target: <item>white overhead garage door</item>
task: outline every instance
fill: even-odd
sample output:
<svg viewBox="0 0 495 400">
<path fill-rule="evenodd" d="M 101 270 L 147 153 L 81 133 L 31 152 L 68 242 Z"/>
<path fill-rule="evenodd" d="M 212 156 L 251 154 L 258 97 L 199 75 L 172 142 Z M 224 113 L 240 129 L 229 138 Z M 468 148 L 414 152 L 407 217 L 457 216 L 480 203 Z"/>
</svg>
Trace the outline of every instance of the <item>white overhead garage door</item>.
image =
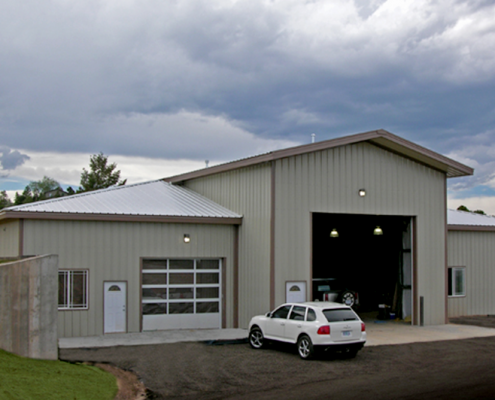
<svg viewBox="0 0 495 400">
<path fill-rule="evenodd" d="M 142 269 L 142 308 L 143 330 L 221 328 L 221 259 L 144 259 Z"/>
</svg>

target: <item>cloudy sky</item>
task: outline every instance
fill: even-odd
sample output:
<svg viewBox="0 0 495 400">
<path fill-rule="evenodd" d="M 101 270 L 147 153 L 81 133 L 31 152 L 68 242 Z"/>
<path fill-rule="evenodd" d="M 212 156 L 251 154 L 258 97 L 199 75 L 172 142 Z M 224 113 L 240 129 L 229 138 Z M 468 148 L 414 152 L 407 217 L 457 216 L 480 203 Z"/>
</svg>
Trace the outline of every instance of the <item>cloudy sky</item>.
<svg viewBox="0 0 495 400">
<path fill-rule="evenodd" d="M 475 177 L 449 180 L 450 207 L 461 204 L 495 214 L 495 5 L 493 0 L 237 0 L 18 0 L 0 0 L 0 190 L 21 191 L 26 184 L 45 175 L 77 188 L 82 168 L 89 165 L 89 155 L 104 151 L 131 183 L 159 178 L 203 167 L 207 158 L 210 165 L 310 141 L 311 132 L 317 134 L 317 141 L 382 128 L 475 168 Z"/>
</svg>

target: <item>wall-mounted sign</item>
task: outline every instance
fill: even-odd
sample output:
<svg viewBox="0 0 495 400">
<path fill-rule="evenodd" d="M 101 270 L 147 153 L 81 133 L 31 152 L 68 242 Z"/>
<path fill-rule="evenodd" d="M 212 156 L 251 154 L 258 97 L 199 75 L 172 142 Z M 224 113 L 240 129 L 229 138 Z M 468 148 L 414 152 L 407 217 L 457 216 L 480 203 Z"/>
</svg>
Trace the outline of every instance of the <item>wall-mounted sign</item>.
<svg viewBox="0 0 495 400">
<path fill-rule="evenodd" d="M 306 281 L 298 281 L 296 282 L 286 282 L 286 302 L 306 302 Z"/>
</svg>

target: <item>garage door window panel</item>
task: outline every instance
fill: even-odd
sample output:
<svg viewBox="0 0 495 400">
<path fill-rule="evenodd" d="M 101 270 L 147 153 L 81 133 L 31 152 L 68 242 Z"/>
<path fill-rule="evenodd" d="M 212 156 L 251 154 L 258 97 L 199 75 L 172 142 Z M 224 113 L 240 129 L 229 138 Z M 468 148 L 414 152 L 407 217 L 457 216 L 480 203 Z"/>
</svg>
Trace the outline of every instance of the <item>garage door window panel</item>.
<svg viewBox="0 0 495 400">
<path fill-rule="evenodd" d="M 170 302 L 169 305 L 169 313 L 172 314 L 190 314 L 194 313 L 194 303 L 192 302 Z"/>
<path fill-rule="evenodd" d="M 165 260 L 144 260 L 143 263 L 143 270 L 154 270 L 159 271 L 166 270 L 167 268 L 167 261 Z"/>
<path fill-rule="evenodd" d="M 194 284 L 194 273 L 170 273 L 169 280 L 170 285 L 177 285 Z"/>
<path fill-rule="evenodd" d="M 169 299 L 193 299 L 194 297 L 194 291 L 193 287 L 189 287 L 185 288 L 181 287 L 182 288 L 177 288 L 171 287 L 169 290 Z"/>
<path fill-rule="evenodd" d="M 196 312 L 199 313 L 218 313 L 219 311 L 219 303 L 217 302 L 197 302 L 196 305 Z"/>
<path fill-rule="evenodd" d="M 167 303 L 145 303 L 147 304 L 143 304 L 143 315 L 154 315 L 167 314 Z"/>
<path fill-rule="evenodd" d="M 197 260 L 196 265 L 196 269 L 201 270 L 219 270 L 220 266 L 220 264 L 219 260 Z"/>
<path fill-rule="evenodd" d="M 167 283 L 167 274 L 165 273 L 143 273 L 142 280 L 142 284 L 145 285 L 166 285 Z"/>
<path fill-rule="evenodd" d="M 167 288 L 158 287 L 156 288 L 143 288 L 142 291 L 142 296 L 143 300 L 147 300 L 162 299 L 166 300 L 167 298 Z"/>
<path fill-rule="evenodd" d="M 169 269 L 172 270 L 193 270 L 194 268 L 194 260 L 169 260 Z"/>
<path fill-rule="evenodd" d="M 213 273 L 198 273 L 197 276 L 197 283 L 200 284 L 208 284 L 212 283 L 217 284 L 219 283 L 219 274 L 220 273 L 217 272 Z"/>
<path fill-rule="evenodd" d="M 196 289 L 196 298 L 199 299 L 215 299 L 219 298 L 219 288 L 217 287 L 201 287 Z"/>
</svg>

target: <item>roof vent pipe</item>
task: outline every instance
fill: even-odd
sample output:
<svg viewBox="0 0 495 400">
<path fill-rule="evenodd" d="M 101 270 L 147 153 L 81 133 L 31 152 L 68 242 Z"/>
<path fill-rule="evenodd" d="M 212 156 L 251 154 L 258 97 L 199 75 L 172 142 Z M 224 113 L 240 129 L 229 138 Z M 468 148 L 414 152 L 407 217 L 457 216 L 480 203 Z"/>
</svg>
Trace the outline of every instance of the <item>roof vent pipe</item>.
<svg viewBox="0 0 495 400">
<path fill-rule="evenodd" d="M 209 166 L 209 160 L 205 160 L 205 168 L 208 168 Z"/>
<path fill-rule="evenodd" d="M 311 143 L 315 143 L 316 134 L 314 133 L 312 133 L 311 136 Z"/>
</svg>

